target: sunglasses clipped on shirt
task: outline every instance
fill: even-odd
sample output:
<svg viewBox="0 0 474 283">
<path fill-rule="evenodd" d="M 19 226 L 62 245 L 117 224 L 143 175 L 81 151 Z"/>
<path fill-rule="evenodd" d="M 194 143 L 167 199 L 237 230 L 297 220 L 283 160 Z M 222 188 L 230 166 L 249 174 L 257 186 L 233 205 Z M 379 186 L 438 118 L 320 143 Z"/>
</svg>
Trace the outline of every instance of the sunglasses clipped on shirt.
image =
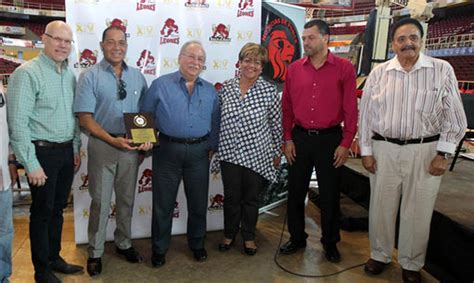
<svg viewBox="0 0 474 283">
<path fill-rule="evenodd" d="M 127 94 L 126 87 L 126 83 L 121 79 L 120 78 L 117 82 L 118 92 L 117 92 L 119 101 L 120 100 L 124 100 L 126 98 Z"/>
</svg>

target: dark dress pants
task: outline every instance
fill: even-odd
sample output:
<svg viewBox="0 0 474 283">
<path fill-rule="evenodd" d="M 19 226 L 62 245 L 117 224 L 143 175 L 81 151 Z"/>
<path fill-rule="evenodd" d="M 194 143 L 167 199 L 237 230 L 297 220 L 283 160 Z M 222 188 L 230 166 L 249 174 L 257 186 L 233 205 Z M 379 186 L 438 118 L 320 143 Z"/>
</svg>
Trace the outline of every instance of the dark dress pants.
<svg viewBox="0 0 474 283">
<path fill-rule="evenodd" d="M 322 235 L 321 242 L 325 245 L 330 245 L 335 244 L 340 241 L 339 228 L 340 228 L 339 217 L 339 203 L 341 168 L 336 168 L 332 165 L 334 161 L 334 153 L 342 138 L 342 132 L 335 132 L 326 134 L 310 136 L 305 132 L 298 129 L 293 129 L 293 140 L 296 150 L 296 157 L 295 161 L 289 168 L 289 173 L 288 182 L 289 187 L 288 196 L 288 226 L 292 241 L 297 242 L 303 242 L 308 236 L 305 232 L 305 207 L 304 203 L 309 186 L 312 172 L 314 166 L 316 170 L 320 196 L 321 222 Z"/>
<path fill-rule="evenodd" d="M 238 165 L 226 162 L 220 162 L 221 166 L 222 179 L 224 188 L 224 236 L 228 239 L 233 239 L 236 235 L 239 229 L 239 224 L 241 227 L 241 233 L 244 241 L 251 241 L 255 239 L 255 233 L 258 216 L 258 197 L 260 192 L 263 188 L 264 182 L 264 178 L 260 175 L 252 170 Z"/>
<path fill-rule="evenodd" d="M 181 180 L 183 180 L 188 212 L 187 228 L 188 246 L 193 250 L 204 248 L 204 243 L 207 225 L 207 215 L 209 172 L 208 144 L 206 141 L 195 144 L 184 144 L 171 142 L 164 140 L 160 140 L 160 147 L 154 149 L 153 154 L 153 175 L 152 179 L 153 195 L 152 238 L 152 249 L 154 254 L 165 254 L 168 249 L 170 241 L 172 228 L 172 218 L 179 186 Z"/>
<path fill-rule="evenodd" d="M 73 180 L 74 172 L 74 157 L 72 145 L 64 148 L 49 148 L 36 146 L 36 155 L 47 177 L 45 185 L 40 187 L 30 185 L 32 199 L 32 203 L 30 209 L 30 219 L 29 228 L 31 247 L 32 260 L 37 276 L 49 271 L 49 262 L 56 260 L 60 257 L 62 228 L 63 226 L 63 209 L 67 206 L 67 202 Z"/>
</svg>

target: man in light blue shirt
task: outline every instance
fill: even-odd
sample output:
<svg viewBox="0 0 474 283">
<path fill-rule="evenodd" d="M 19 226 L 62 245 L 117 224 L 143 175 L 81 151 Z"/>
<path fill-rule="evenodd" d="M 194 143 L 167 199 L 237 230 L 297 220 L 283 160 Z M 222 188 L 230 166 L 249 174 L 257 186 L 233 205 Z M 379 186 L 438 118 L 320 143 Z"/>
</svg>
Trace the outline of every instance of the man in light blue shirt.
<svg viewBox="0 0 474 283">
<path fill-rule="evenodd" d="M 154 119 L 159 133 L 160 147 L 153 150 L 153 205 L 152 228 L 152 247 L 153 251 L 152 262 L 153 266 L 158 267 L 165 264 L 165 256 L 170 243 L 172 224 L 172 216 L 180 182 L 183 178 L 188 210 L 188 222 L 187 227 L 188 245 L 197 261 L 203 261 L 207 259 L 207 253 L 204 247 L 204 242 L 206 231 L 206 226 L 209 174 L 209 161 L 217 146 L 217 138 L 220 113 L 217 93 L 210 83 L 199 77 L 205 62 L 205 52 L 201 44 L 196 41 L 189 41 L 182 46 L 179 55 L 179 71 L 162 76 L 153 82 L 141 104 L 141 111 L 154 113 Z"/>
<path fill-rule="evenodd" d="M 151 150 L 152 146 L 149 142 L 138 146 L 132 146 L 132 140 L 127 138 L 123 114 L 139 112 L 139 102 L 147 88 L 145 79 L 138 69 L 133 68 L 127 65 L 124 60 L 128 45 L 125 34 L 119 27 L 110 26 L 103 33 L 101 46 L 104 56 L 102 61 L 81 74 L 77 86 L 74 104 L 74 111 L 79 117 L 80 125 L 90 133 L 88 148 L 88 162 L 89 192 L 92 199 L 91 203 L 88 229 L 89 247 L 89 257 L 87 263 L 87 272 L 92 276 L 100 274 L 102 270 L 101 258 L 104 252 L 104 246 L 112 192 L 115 191 L 116 209 L 117 214 L 116 219 L 117 226 L 114 235 L 117 254 L 125 256 L 126 260 L 133 263 L 142 261 L 140 254 L 132 247 L 131 236 L 131 225 L 136 184 L 139 164 L 143 159 L 139 157 L 139 150 Z"/>
</svg>

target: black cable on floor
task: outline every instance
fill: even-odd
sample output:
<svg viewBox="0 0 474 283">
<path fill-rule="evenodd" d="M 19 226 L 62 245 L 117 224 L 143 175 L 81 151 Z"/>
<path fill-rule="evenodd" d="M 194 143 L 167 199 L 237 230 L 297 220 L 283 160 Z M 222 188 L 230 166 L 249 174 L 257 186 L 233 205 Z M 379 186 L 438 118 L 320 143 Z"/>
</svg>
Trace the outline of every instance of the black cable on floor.
<svg viewBox="0 0 474 283">
<path fill-rule="evenodd" d="M 314 278 L 320 278 L 333 276 L 344 272 L 355 268 L 360 267 L 365 265 L 365 263 L 363 263 L 348 267 L 339 271 L 327 274 L 304 274 L 291 271 L 282 266 L 278 261 L 279 252 L 280 248 L 283 238 L 286 224 L 287 220 L 287 213 L 286 211 L 281 233 L 280 238 L 277 249 L 276 249 L 274 257 L 274 261 L 277 266 L 284 271 L 288 273 L 296 276 Z"/>
</svg>

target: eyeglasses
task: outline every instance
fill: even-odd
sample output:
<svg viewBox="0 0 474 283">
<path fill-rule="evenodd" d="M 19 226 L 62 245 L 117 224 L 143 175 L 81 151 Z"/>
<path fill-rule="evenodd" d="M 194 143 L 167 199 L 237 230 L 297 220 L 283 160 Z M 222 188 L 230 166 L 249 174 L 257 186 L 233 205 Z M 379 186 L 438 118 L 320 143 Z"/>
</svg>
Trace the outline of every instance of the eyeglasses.
<svg viewBox="0 0 474 283">
<path fill-rule="evenodd" d="M 119 101 L 120 100 L 124 100 L 126 98 L 127 94 L 126 87 L 126 83 L 121 79 L 120 78 L 117 82 L 118 92 L 117 92 Z"/>
<path fill-rule="evenodd" d="M 258 60 L 253 60 L 249 58 L 244 58 L 246 59 L 242 60 L 242 63 L 249 65 L 252 64 L 255 66 L 259 67 L 262 66 L 262 61 Z"/>
<path fill-rule="evenodd" d="M 47 36 L 52 39 L 53 39 L 53 40 L 56 44 L 60 44 L 64 42 L 66 45 L 70 45 L 74 43 L 74 41 L 73 40 L 65 39 L 64 39 L 60 37 L 56 37 L 51 35 L 47 33 L 45 33 L 43 34 Z"/>
<path fill-rule="evenodd" d="M 205 62 L 205 57 L 201 56 L 198 56 L 190 54 L 183 53 L 182 55 L 181 53 L 182 56 L 187 57 L 187 58 L 192 60 L 195 61 L 197 60 L 199 64 L 204 64 Z"/>
<path fill-rule="evenodd" d="M 1 91 L 0 93 L 0 108 L 1 108 L 6 104 L 5 102 L 5 98 L 3 93 Z"/>
</svg>

